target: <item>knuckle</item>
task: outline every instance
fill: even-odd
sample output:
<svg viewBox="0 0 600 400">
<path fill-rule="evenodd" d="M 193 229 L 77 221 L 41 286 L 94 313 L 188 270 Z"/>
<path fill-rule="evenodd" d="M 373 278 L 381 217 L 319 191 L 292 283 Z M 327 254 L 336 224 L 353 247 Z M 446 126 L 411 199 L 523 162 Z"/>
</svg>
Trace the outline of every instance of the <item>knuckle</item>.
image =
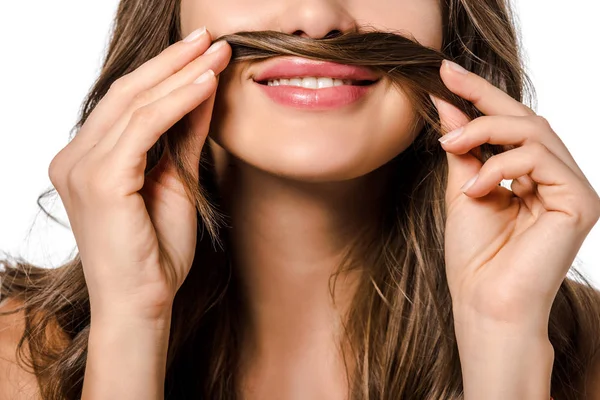
<svg viewBox="0 0 600 400">
<path fill-rule="evenodd" d="M 57 188 L 63 185 L 64 179 L 66 174 L 65 169 L 65 164 L 62 158 L 62 149 L 58 154 L 54 156 L 50 163 L 48 167 L 48 175 L 51 182 L 55 188 Z"/>
<path fill-rule="evenodd" d="M 504 157 L 503 155 L 506 153 L 498 153 L 500 154 L 495 154 L 491 155 L 485 163 L 484 165 L 486 164 L 490 164 L 490 166 L 488 168 L 496 165 L 499 164 Z"/>
<path fill-rule="evenodd" d="M 483 97 L 481 92 L 483 88 L 479 87 L 474 87 L 476 88 L 470 88 L 467 93 L 465 98 L 474 103 L 476 103 Z"/>
<path fill-rule="evenodd" d="M 480 116 L 472 120 L 464 126 L 466 133 L 468 128 L 470 131 L 474 131 L 482 128 L 491 122 L 491 116 L 483 115 L 485 116 Z"/>
<path fill-rule="evenodd" d="M 549 122 L 546 118 L 542 116 L 536 115 L 537 116 L 533 116 L 535 123 L 540 130 L 552 130 L 551 126 Z"/>
<path fill-rule="evenodd" d="M 483 165 L 481 169 L 480 174 L 491 175 L 493 176 L 502 175 L 502 158 L 503 160 L 502 154 L 496 154 L 489 157 L 488 159 Z"/>
<path fill-rule="evenodd" d="M 120 95 L 131 92 L 132 90 L 131 77 L 128 73 L 115 80 L 110 86 L 109 91 L 112 92 L 116 92 Z"/>
<path fill-rule="evenodd" d="M 154 100 L 154 95 L 152 91 L 150 90 L 146 90 L 141 92 L 140 92 L 135 95 L 132 101 L 132 108 L 135 110 L 139 108 L 143 107 L 153 102 Z"/>
<path fill-rule="evenodd" d="M 588 196 L 588 199 L 582 207 L 583 214 L 582 219 L 586 222 L 590 229 L 595 225 L 600 217 L 600 199 L 595 191 L 591 196 Z"/>
<path fill-rule="evenodd" d="M 73 202 L 77 204 L 81 207 L 87 204 L 93 204 L 97 206 L 116 204 L 121 195 L 124 190 L 123 179 L 123 174 L 117 164 L 108 157 L 103 157 L 99 159 L 96 157 L 85 157 L 79 161 L 68 171 L 65 188 Z"/>
<path fill-rule="evenodd" d="M 531 117 L 526 117 L 523 119 L 526 133 L 525 138 L 525 143 L 529 142 L 533 142 L 540 141 L 542 135 L 541 134 L 540 124 L 539 123 L 536 116 Z"/>
<path fill-rule="evenodd" d="M 548 150 L 546 146 L 540 142 L 533 142 L 528 146 L 530 154 L 535 158 L 540 158 L 546 156 L 549 151 Z"/>
<path fill-rule="evenodd" d="M 535 116 L 537 115 L 533 109 L 525 104 L 522 103 L 523 108 L 528 116 Z"/>
<path fill-rule="evenodd" d="M 580 192 L 571 191 L 563 196 L 563 203 L 566 209 L 570 210 L 568 214 L 569 216 L 568 220 L 570 227 L 577 229 L 590 230 L 598 220 L 600 216 L 600 200 L 596 194 L 592 196 L 587 195 Z"/>
<path fill-rule="evenodd" d="M 133 112 L 131 119 L 131 124 L 138 126 L 148 126 L 153 124 L 156 120 L 157 114 L 153 108 L 148 106 L 144 106 L 139 108 Z"/>
<path fill-rule="evenodd" d="M 486 98 L 491 97 L 493 92 L 496 88 L 490 82 L 485 79 L 477 79 L 477 83 L 473 89 L 471 94 L 476 101 L 479 101 Z"/>
</svg>

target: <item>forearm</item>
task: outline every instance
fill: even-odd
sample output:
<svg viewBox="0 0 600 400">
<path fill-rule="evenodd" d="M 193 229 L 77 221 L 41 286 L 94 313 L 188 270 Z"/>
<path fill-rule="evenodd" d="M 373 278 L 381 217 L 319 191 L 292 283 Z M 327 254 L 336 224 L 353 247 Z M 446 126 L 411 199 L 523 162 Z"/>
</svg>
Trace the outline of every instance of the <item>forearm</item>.
<svg viewBox="0 0 600 400">
<path fill-rule="evenodd" d="M 91 331 L 89 337 L 87 359 L 82 400 L 143 399 L 153 400 L 164 398 L 164 384 L 170 322 L 170 314 L 159 321 L 139 321 L 135 319 L 94 318 L 92 313 Z"/>
<path fill-rule="evenodd" d="M 464 400 L 484 399 L 489 400 L 499 399 L 549 400 L 552 369 L 554 358 L 554 350 L 546 335 L 538 333 L 526 332 L 500 324 L 468 322 L 464 320 L 456 323 L 456 332 L 463 376 Z"/>
</svg>

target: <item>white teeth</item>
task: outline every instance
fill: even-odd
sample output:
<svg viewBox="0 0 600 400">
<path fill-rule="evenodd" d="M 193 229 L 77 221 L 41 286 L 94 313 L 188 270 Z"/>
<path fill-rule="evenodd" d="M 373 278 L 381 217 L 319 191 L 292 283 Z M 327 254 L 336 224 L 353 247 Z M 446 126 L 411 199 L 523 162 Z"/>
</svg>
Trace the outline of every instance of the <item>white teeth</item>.
<svg viewBox="0 0 600 400">
<path fill-rule="evenodd" d="M 312 89 L 316 89 L 317 87 L 317 78 L 311 77 L 306 77 L 302 78 L 302 87 Z"/>
<path fill-rule="evenodd" d="M 311 89 L 318 89 L 352 84 L 352 80 L 340 79 L 336 79 L 328 77 L 305 77 L 301 78 L 281 79 L 269 80 L 267 83 L 268 86 L 290 86 L 301 87 Z"/>
<path fill-rule="evenodd" d="M 321 77 L 317 79 L 317 86 L 318 88 L 333 87 L 333 79 L 331 78 Z"/>
</svg>

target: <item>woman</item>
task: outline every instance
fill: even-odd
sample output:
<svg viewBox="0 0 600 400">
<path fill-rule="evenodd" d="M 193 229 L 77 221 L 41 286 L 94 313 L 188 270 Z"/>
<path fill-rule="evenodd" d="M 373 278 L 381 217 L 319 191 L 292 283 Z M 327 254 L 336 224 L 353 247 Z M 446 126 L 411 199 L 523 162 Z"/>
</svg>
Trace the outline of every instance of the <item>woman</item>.
<svg viewBox="0 0 600 400">
<path fill-rule="evenodd" d="M 67 210 L 80 253 L 71 262 L 55 270 L 41 270 L 24 262 L 8 263 L 2 275 L 2 374 L 0 398 L 94 399 L 225 398 L 268 399 L 460 399 L 563 399 L 600 398 L 599 356 L 600 295 L 588 285 L 564 278 L 579 248 L 600 215 L 600 199 L 547 121 L 521 103 L 525 81 L 509 6 L 496 0 L 294 1 L 122 0 L 104 67 L 85 104 L 76 136 L 51 162 L 49 174 Z M 361 66 L 376 47 L 378 35 L 344 46 L 345 34 L 368 29 L 399 32 L 433 51 L 457 62 L 436 63 L 434 80 L 414 69 L 405 76 L 390 69 Z M 231 63 L 232 47 L 219 37 L 240 31 L 278 31 L 288 36 L 231 35 L 226 42 L 257 46 L 267 53 L 312 51 L 327 60 L 348 58 L 346 65 L 325 63 L 302 57 L 270 57 Z M 498 185 L 502 179 L 514 179 L 510 190 Z M 358 48 L 365 57 L 348 57 Z"/>
</svg>

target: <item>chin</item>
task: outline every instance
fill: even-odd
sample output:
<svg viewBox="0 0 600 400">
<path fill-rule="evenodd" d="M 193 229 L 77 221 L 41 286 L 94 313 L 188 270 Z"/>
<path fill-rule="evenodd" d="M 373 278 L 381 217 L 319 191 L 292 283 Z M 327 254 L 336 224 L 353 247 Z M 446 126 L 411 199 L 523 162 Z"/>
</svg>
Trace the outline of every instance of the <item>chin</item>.
<svg viewBox="0 0 600 400">
<path fill-rule="evenodd" d="M 221 153 L 216 158 L 230 156 L 249 166 L 276 176 L 306 182 L 328 182 L 349 180 L 366 175 L 387 163 L 410 146 L 419 130 L 414 111 L 407 97 L 399 90 L 382 82 L 372 88 L 367 95 L 357 101 L 338 108 L 319 110 L 297 108 L 279 104 L 264 94 L 254 81 L 239 79 L 228 79 L 222 75 L 217 92 L 210 131 L 212 153 Z"/>
</svg>

